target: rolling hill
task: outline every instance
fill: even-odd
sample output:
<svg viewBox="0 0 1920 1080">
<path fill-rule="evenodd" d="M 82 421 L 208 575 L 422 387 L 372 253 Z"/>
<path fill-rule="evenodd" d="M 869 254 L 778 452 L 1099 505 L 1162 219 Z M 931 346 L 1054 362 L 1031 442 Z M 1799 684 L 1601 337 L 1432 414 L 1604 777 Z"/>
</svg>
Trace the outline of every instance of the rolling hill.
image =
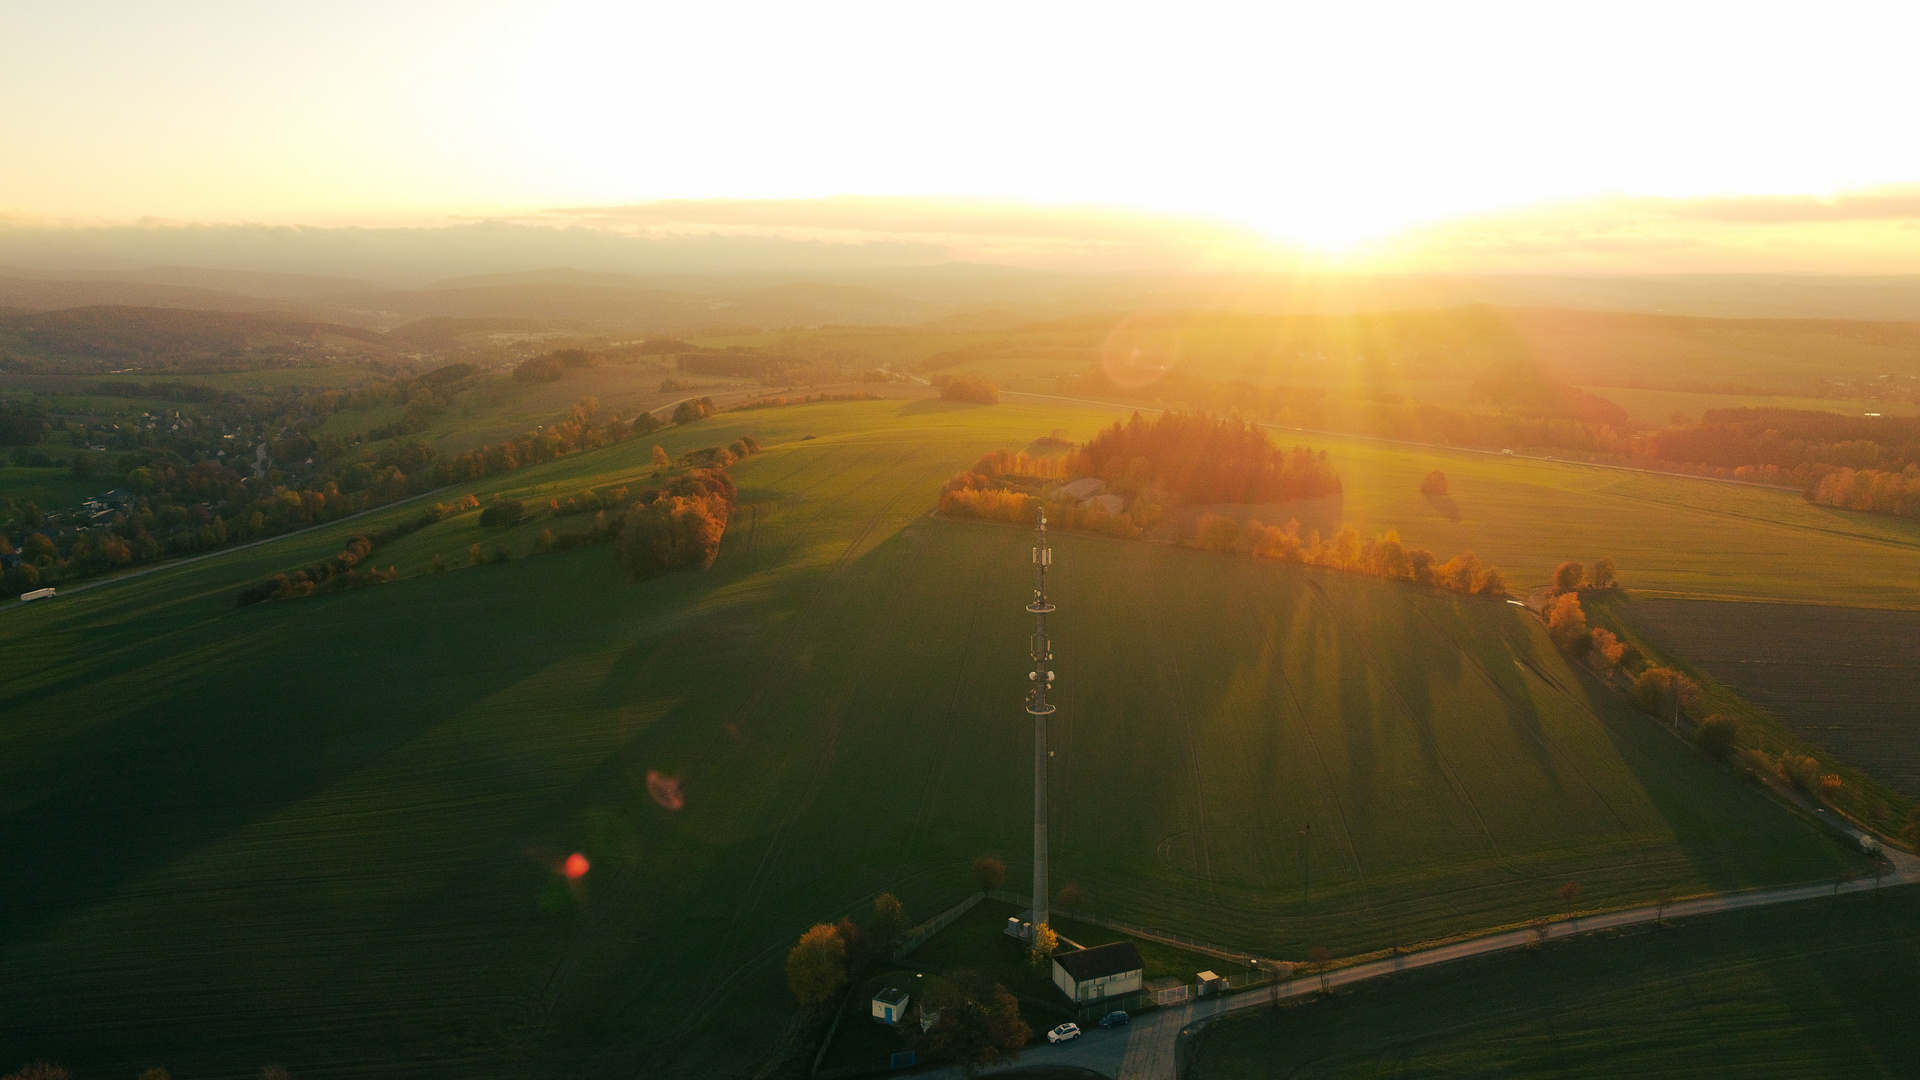
<svg viewBox="0 0 1920 1080">
<path fill-rule="evenodd" d="M 52 1057 L 93 1072 L 161 1064 L 192 1075 L 241 1075 L 276 1060 L 300 1075 L 540 1076 L 733 1074 L 793 1053 L 779 959 L 801 930 L 895 892 L 924 917 L 965 889 L 973 856 L 999 851 L 1023 877 L 1031 732 L 1018 708 L 1028 537 L 1021 529 L 926 518 L 943 479 L 979 454 L 1067 423 L 1090 432 L 1099 412 L 888 401 L 731 413 L 659 434 L 671 454 L 754 432 L 770 449 L 734 468 L 742 499 L 713 571 L 622 585 L 605 546 L 425 575 L 349 594 L 237 608 L 240 586 L 338 549 L 354 531 L 406 514 L 404 508 L 0 615 L 10 677 L 0 689 L 0 838 L 11 880 L 0 907 L 0 1059 Z M 1852 859 L 1823 835 L 1645 720 L 1559 657 L 1536 624 L 1504 604 L 1195 551 L 1069 535 L 1057 540 L 1060 718 L 1054 729 L 1055 878 L 1087 886 L 1090 910 L 1283 956 L 1373 948 L 1549 914 L 1559 882 L 1577 878 L 1594 905 L 1832 875 Z M 645 477 L 649 439 L 499 476 L 474 488 L 540 500 Z M 527 553 L 542 521 L 499 534 L 467 514 L 408 535 L 372 558 L 412 569 L 484 541 Z M 572 890 L 553 868 L 575 850 L 594 867 Z"/>
</svg>

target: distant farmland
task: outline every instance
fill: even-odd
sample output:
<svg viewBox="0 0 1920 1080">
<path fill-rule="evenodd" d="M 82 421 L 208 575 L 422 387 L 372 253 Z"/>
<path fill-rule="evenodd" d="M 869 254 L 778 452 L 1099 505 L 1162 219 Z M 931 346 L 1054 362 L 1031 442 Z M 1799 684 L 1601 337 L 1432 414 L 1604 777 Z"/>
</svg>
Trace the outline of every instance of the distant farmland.
<svg viewBox="0 0 1920 1080">
<path fill-rule="evenodd" d="M 526 554 L 541 523 L 484 535 L 471 514 L 417 531 L 374 557 L 412 576 L 360 591 L 238 608 L 240 587 L 337 551 L 354 532 L 411 514 L 407 508 L 0 614 L 8 677 L 0 683 L 0 1065 L 50 1056 L 86 1075 L 128 1074 L 162 1063 L 180 1075 L 253 1075 L 273 1061 L 301 1076 L 653 1076 L 739 1074 L 793 1052 L 779 957 L 809 923 L 860 910 L 887 889 L 923 917 L 968 888 L 974 855 L 1002 853 L 1021 888 L 1028 831 L 1030 731 L 1019 709 L 1029 539 L 1024 529 L 927 519 L 942 481 L 987 449 L 1016 448 L 1059 425 L 1082 438 L 1111 414 L 1075 409 L 886 401 L 732 414 L 473 484 L 534 499 L 645 477 L 654 440 L 674 454 L 753 432 L 768 448 L 734 468 L 742 500 L 713 571 L 624 585 L 605 546 L 429 575 L 416 572 L 485 538 Z M 1069 534 L 1057 540 L 1054 874 L 1089 890 L 1088 911 L 1283 956 L 1364 950 L 1553 914 L 1558 884 L 1577 879 L 1583 905 L 1828 877 L 1857 857 L 1639 715 L 1562 659 L 1533 621 L 1500 603 L 1237 557 Z M 1560 489 L 1563 512 L 1605 497 L 1551 486 L 1567 467 L 1486 461 L 1457 490 L 1468 532 L 1485 520 L 1490 550 L 1551 564 L 1568 542 L 1537 520 L 1504 520 Z M 1349 461 L 1350 506 L 1417 506 L 1420 457 L 1335 449 Z M 1604 552 L 1638 535 L 1599 511 L 1583 535 Z M 571 890 L 552 869 L 577 849 L 594 869 Z M 1677 497 L 1679 480 L 1634 481 L 1634 490 Z M 685 800 L 661 798 L 652 775 L 673 778 Z"/>
<path fill-rule="evenodd" d="M 1920 613 L 1796 605 L 1655 599 L 1619 608 L 1656 642 L 1775 715 L 1796 734 L 1823 747 L 1906 796 L 1920 799 Z"/>
</svg>

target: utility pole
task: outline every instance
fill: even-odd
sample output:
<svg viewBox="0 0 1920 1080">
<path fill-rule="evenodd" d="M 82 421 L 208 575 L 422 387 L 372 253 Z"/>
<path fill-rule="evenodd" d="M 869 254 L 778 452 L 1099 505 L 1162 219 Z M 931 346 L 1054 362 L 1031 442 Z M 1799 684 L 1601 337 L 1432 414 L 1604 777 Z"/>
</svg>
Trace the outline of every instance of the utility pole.
<svg viewBox="0 0 1920 1080">
<path fill-rule="evenodd" d="M 1046 630 L 1046 614 L 1055 610 L 1045 597 L 1045 577 L 1052 560 L 1046 536 L 1044 506 L 1039 511 L 1036 543 L 1032 550 L 1032 560 L 1037 574 L 1033 601 L 1025 609 L 1035 616 L 1035 626 L 1030 642 L 1032 668 L 1028 677 L 1032 684 L 1026 710 L 1034 719 L 1034 855 L 1032 915 L 1032 939 L 1037 942 L 1038 928 L 1049 922 L 1047 770 L 1047 716 L 1056 710 L 1047 700 L 1047 692 L 1055 674 L 1050 670 L 1051 652 Z"/>
</svg>

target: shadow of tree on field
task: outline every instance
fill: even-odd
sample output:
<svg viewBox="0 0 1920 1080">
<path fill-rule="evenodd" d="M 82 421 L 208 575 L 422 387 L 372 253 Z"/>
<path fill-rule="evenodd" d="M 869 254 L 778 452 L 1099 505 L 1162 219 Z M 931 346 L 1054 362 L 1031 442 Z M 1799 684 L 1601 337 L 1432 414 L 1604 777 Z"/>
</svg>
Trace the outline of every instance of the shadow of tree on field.
<svg viewBox="0 0 1920 1080">
<path fill-rule="evenodd" d="M 1568 673 L 1574 681 L 1562 689 L 1602 730 L 1691 867 L 1705 884 L 1717 891 L 1822 878 L 1857 861 L 1819 827 L 1775 804 L 1758 786 L 1744 782 L 1732 769 L 1714 764 L 1654 720 L 1634 710 L 1623 697 L 1580 664 L 1568 662 L 1554 649 L 1537 623 L 1516 616 L 1502 628 L 1502 637 L 1515 657 L 1541 670 Z"/>
<path fill-rule="evenodd" d="M 1462 516 L 1456 502 L 1449 494 L 1430 492 L 1424 492 L 1424 497 L 1430 506 L 1450 522 L 1459 524 Z"/>
<path fill-rule="evenodd" d="M 907 416 L 964 411 L 993 407 L 982 403 L 950 400 L 936 397 L 914 399 L 898 409 L 898 415 Z"/>
</svg>

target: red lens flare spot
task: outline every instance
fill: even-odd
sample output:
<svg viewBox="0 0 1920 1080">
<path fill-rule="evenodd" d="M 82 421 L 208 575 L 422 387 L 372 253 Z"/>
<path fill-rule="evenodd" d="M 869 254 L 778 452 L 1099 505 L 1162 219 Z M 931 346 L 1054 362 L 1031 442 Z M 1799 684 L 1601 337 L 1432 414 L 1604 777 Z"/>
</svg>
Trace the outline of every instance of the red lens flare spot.
<svg viewBox="0 0 1920 1080">
<path fill-rule="evenodd" d="M 567 857 L 563 866 L 563 873 L 569 879 L 577 879 L 583 877 L 590 869 L 590 862 L 582 853 L 576 852 Z"/>
<path fill-rule="evenodd" d="M 650 770 L 647 775 L 647 784 L 650 795 L 657 803 L 668 810 L 676 811 L 684 807 L 684 799 L 678 779 Z"/>
</svg>

